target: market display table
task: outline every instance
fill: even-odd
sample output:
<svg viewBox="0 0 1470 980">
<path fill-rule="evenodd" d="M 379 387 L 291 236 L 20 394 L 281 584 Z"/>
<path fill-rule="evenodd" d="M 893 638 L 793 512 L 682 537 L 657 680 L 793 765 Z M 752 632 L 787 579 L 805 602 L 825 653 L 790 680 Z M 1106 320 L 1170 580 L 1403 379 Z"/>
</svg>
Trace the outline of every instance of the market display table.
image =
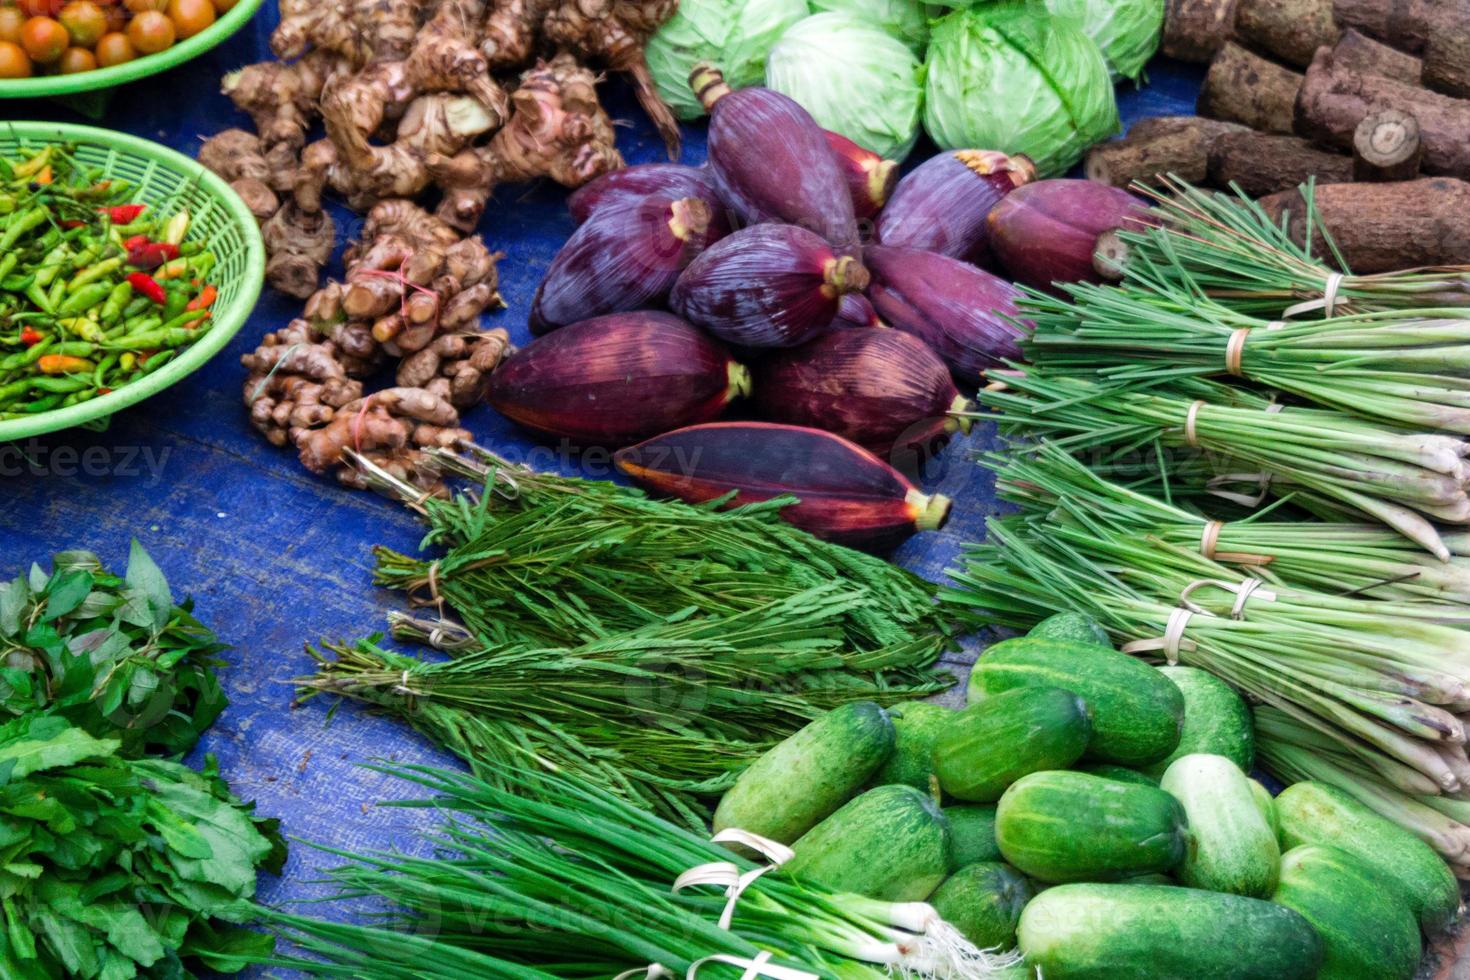
<svg viewBox="0 0 1470 980">
<path fill-rule="evenodd" d="M 381 628 L 401 596 L 371 586 L 372 545 L 414 550 L 423 529 L 405 509 L 369 494 L 342 489 L 301 469 L 293 452 L 272 448 L 250 428 L 242 405 L 240 356 L 297 314 L 301 303 L 267 291 L 251 321 L 218 359 L 183 383 L 116 417 L 106 433 L 74 431 L 0 447 L 0 574 L 10 575 L 65 548 L 88 548 L 121 569 L 131 537 L 141 540 L 167 575 L 176 595 L 194 595 L 200 617 L 233 647 L 221 677 L 231 702 L 196 754 L 215 753 L 233 789 L 265 815 L 278 816 L 287 835 L 343 849 L 423 849 L 414 831 L 435 822 L 430 812 L 376 807 L 375 802 L 414 794 L 410 788 L 360 767 L 370 760 L 454 764 L 401 724 L 374 716 L 352 703 L 329 718 L 326 699 L 293 710 L 291 678 L 308 671 L 302 643 L 358 638 Z M 117 91 L 102 125 L 161 142 L 193 156 L 202 137 L 247 120 L 219 92 L 219 78 L 229 70 L 268 57 L 267 37 L 276 20 L 273 3 L 252 24 L 221 48 L 178 69 Z M 508 308 L 487 318 L 488 325 L 507 327 L 516 343 L 527 342 L 526 314 L 538 280 L 572 227 L 560 187 L 544 185 L 501 187 L 480 228 L 490 246 L 507 254 L 499 269 Z M 954 443 L 922 473 L 925 489 L 954 497 L 953 517 L 945 530 L 918 535 L 896 554 L 897 561 L 936 580 L 964 542 L 977 536 L 996 505 L 989 481 L 969 457 L 991 436 L 984 426 Z M 482 442 L 513 461 L 596 477 L 612 475 L 607 454 L 578 456 L 534 444 L 486 407 L 467 414 L 465 423 Z M 1146 88 L 1119 87 L 1124 125 L 1145 116 L 1192 112 L 1202 72 L 1196 68 L 1161 61 L 1152 66 Z M 662 145 L 627 92 L 612 82 L 606 97 L 611 114 L 633 124 L 620 130 L 619 146 L 630 164 L 663 158 Z M 262 880 L 261 899 L 280 902 L 325 894 L 311 879 L 334 859 L 297 844 L 282 878 Z M 75 114 L 54 102 L 0 102 L 5 118 L 75 121 Z M 685 160 L 698 164 L 704 157 L 703 132 L 686 129 Z M 338 210 L 339 249 L 358 228 L 354 215 Z M 1470 977 L 1470 969 L 1445 956 L 1436 977 Z M 933 148 L 920 145 L 913 158 L 922 160 Z"/>
</svg>

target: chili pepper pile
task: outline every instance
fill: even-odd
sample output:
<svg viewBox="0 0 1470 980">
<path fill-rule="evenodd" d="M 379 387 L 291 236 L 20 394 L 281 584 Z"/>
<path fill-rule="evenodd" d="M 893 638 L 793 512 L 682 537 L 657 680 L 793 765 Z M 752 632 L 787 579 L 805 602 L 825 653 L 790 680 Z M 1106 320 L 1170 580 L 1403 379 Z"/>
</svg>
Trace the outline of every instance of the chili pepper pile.
<svg viewBox="0 0 1470 980">
<path fill-rule="evenodd" d="M 100 170 L 83 166 L 65 145 L 52 145 L 16 160 L 0 158 L 0 419 L 9 419 L 73 405 L 110 392 L 160 368 L 208 330 L 217 289 L 206 281 L 217 260 L 199 241 L 186 241 L 191 218 L 185 209 L 165 213 L 127 200 L 132 187 L 125 181 L 104 179 Z"/>
</svg>

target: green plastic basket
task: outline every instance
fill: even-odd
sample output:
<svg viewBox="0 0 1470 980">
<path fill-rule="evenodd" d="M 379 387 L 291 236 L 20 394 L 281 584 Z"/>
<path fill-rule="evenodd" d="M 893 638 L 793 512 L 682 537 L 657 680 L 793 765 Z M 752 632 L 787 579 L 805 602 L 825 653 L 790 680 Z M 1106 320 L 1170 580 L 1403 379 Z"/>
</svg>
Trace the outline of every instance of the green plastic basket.
<svg viewBox="0 0 1470 980">
<path fill-rule="evenodd" d="M 264 0 L 241 0 L 207 29 L 160 52 L 118 65 L 75 74 L 38 76 L 30 78 L 0 80 L 0 99 L 37 98 L 69 95 L 111 88 L 162 72 L 194 58 L 213 48 L 241 29 L 259 9 Z"/>
<path fill-rule="evenodd" d="M 98 422 L 171 386 L 197 370 L 223 349 L 248 319 L 260 295 L 264 278 L 265 250 L 255 218 L 226 182 L 194 161 L 163 146 L 125 134 L 79 125 L 42 122 L 0 123 L 0 155 L 13 159 L 21 147 L 38 148 L 54 142 L 74 144 L 79 161 L 102 168 L 108 176 L 134 182 L 130 200 L 160 208 L 186 207 L 192 215 L 188 241 L 202 241 L 215 253 L 217 264 L 210 278 L 219 290 L 210 327 L 199 340 L 155 372 L 106 394 L 82 403 L 29 417 L 0 420 L 0 443 Z"/>
</svg>

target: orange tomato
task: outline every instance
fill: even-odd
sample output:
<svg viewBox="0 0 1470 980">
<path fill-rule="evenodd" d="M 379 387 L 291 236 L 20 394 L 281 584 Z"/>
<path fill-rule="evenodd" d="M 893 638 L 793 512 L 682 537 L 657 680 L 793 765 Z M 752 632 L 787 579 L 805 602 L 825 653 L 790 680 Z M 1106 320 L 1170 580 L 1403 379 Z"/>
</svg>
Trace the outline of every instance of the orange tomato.
<svg viewBox="0 0 1470 980">
<path fill-rule="evenodd" d="M 56 17 L 67 0 L 20 0 L 20 7 L 25 14 L 32 17 Z"/>
<path fill-rule="evenodd" d="M 107 30 L 107 18 L 101 7 L 91 0 L 72 0 L 60 11 L 59 20 L 69 34 L 72 45 L 81 48 L 91 48 Z"/>
<path fill-rule="evenodd" d="M 168 0 L 124 0 L 124 5 L 128 11 L 136 14 L 151 11 L 163 12 L 167 9 Z"/>
<path fill-rule="evenodd" d="M 236 4 L 238 0 L 214 0 L 213 5 L 217 13 L 223 14 L 232 9 Z"/>
<path fill-rule="evenodd" d="M 134 15 L 127 28 L 127 36 L 136 50 L 142 54 L 152 54 L 166 49 L 172 45 L 176 38 L 175 24 L 164 14 L 156 11 L 148 11 Z"/>
<path fill-rule="evenodd" d="M 95 70 L 98 66 L 97 60 L 92 52 L 84 48 L 74 47 L 67 49 L 58 61 L 57 66 L 61 74 L 73 74 Z"/>
<path fill-rule="evenodd" d="M 21 30 L 27 18 L 26 14 L 18 7 L 9 5 L 0 7 L 0 40 L 18 44 L 20 40 Z"/>
<path fill-rule="evenodd" d="M 26 52 L 20 45 L 8 40 L 0 40 L 0 79 L 26 78 L 31 76 L 33 72 L 32 63 Z"/>
<path fill-rule="evenodd" d="M 69 45 L 69 35 L 60 22 L 49 17 L 36 16 L 29 19 L 22 27 L 20 43 L 32 60 L 41 64 L 49 64 L 58 60 Z"/>
<path fill-rule="evenodd" d="M 109 67 L 133 60 L 139 55 L 126 34 L 121 32 L 110 32 L 99 39 L 94 52 L 100 67 Z"/>
<path fill-rule="evenodd" d="M 169 0 L 167 11 L 169 18 L 173 21 L 180 39 L 189 38 L 203 31 L 213 24 L 216 16 L 212 0 Z"/>
</svg>

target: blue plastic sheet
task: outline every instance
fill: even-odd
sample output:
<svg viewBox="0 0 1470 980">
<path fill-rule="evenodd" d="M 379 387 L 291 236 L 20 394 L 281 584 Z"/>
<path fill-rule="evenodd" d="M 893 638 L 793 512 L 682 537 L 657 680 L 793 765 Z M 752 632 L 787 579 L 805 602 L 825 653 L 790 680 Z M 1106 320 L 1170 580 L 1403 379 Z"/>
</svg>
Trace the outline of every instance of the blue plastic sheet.
<svg viewBox="0 0 1470 980">
<path fill-rule="evenodd" d="M 188 381 L 116 417 L 107 433 L 69 432 L 0 447 L 0 575 L 8 575 L 63 548 L 86 547 L 120 569 L 133 536 L 145 544 L 177 592 L 195 596 L 200 617 L 234 647 L 222 680 L 232 703 L 199 750 L 217 754 L 224 774 L 241 797 L 257 800 L 260 814 L 279 816 L 288 835 L 339 848 L 424 850 L 418 831 L 432 828 L 432 813 L 374 806 L 378 801 L 414 796 L 410 787 L 361 767 L 370 760 L 451 764 L 452 760 L 401 725 L 346 704 L 329 721 L 327 701 L 318 700 L 293 711 L 290 678 L 308 671 L 303 643 L 360 637 L 381 628 L 400 597 L 371 586 L 372 545 L 414 550 L 422 529 L 403 509 L 370 494 L 345 490 L 303 471 L 292 452 L 271 447 L 250 428 L 242 405 L 240 356 L 299 312 L 300 302 L 267 291 L 252 319 L 228 349 Z M 179 69 L 118 90 L 101 124 L 163 143 L 192 156 L 203 137 L 232 125 L 250 125 L 218 91 L 222 74 L 267 57 L 274 3 L 251 24 L 227 44 Z M 508 308 L 485 319 L 488 325 L 506 326 L 517 343 L 527 342 L 526 314 L 538 280 L 573 226 L 562 204 L 564 190 L 547 184 L 500 187 L 480 229 L 488 244 L 507 254 L 499 267 Z M 975 539 L 996 507 L 990 483 L 969 457 L 990 439 L 982 426 L 971 438 L 958 440 L 925 473 L 925 489 L 954 497 L 953 518 L 943 531 L 919 535 L 897 552 L 896 560 L 936 581 L 964 541 Z M 1141 117 L 1192 112 L 1201 72 L 1160 59 L 1150 67 L 1148 85 L 1118 87 L 1125 126 Z M 577 460 L 537 446 L 486 407 L 467 413 L 466 424 L 483 443 L 518 461 L 599 477 L 611 475 L 606 456 Z M 608 110 L 623 121 L 618 144 L 630 164 L 663 159 L 663 146 L 620 81 L 605 85 Z M 283 877 L 262 879 L 261 898 L 280 903 L 328 894 L 313 878 L 335 859 L 296 844 Z M 86 120 L 54 102 L 0 102 L 0 119 Z M 685 160 L 696 164 L 704 159 L 703 129 L 686 127 Z M 356 231 L 354 215 L 338 210 L 339 234 Z M 923 160 L 934 148 L 922 142 L 911 159 Z"/>
</svg>

